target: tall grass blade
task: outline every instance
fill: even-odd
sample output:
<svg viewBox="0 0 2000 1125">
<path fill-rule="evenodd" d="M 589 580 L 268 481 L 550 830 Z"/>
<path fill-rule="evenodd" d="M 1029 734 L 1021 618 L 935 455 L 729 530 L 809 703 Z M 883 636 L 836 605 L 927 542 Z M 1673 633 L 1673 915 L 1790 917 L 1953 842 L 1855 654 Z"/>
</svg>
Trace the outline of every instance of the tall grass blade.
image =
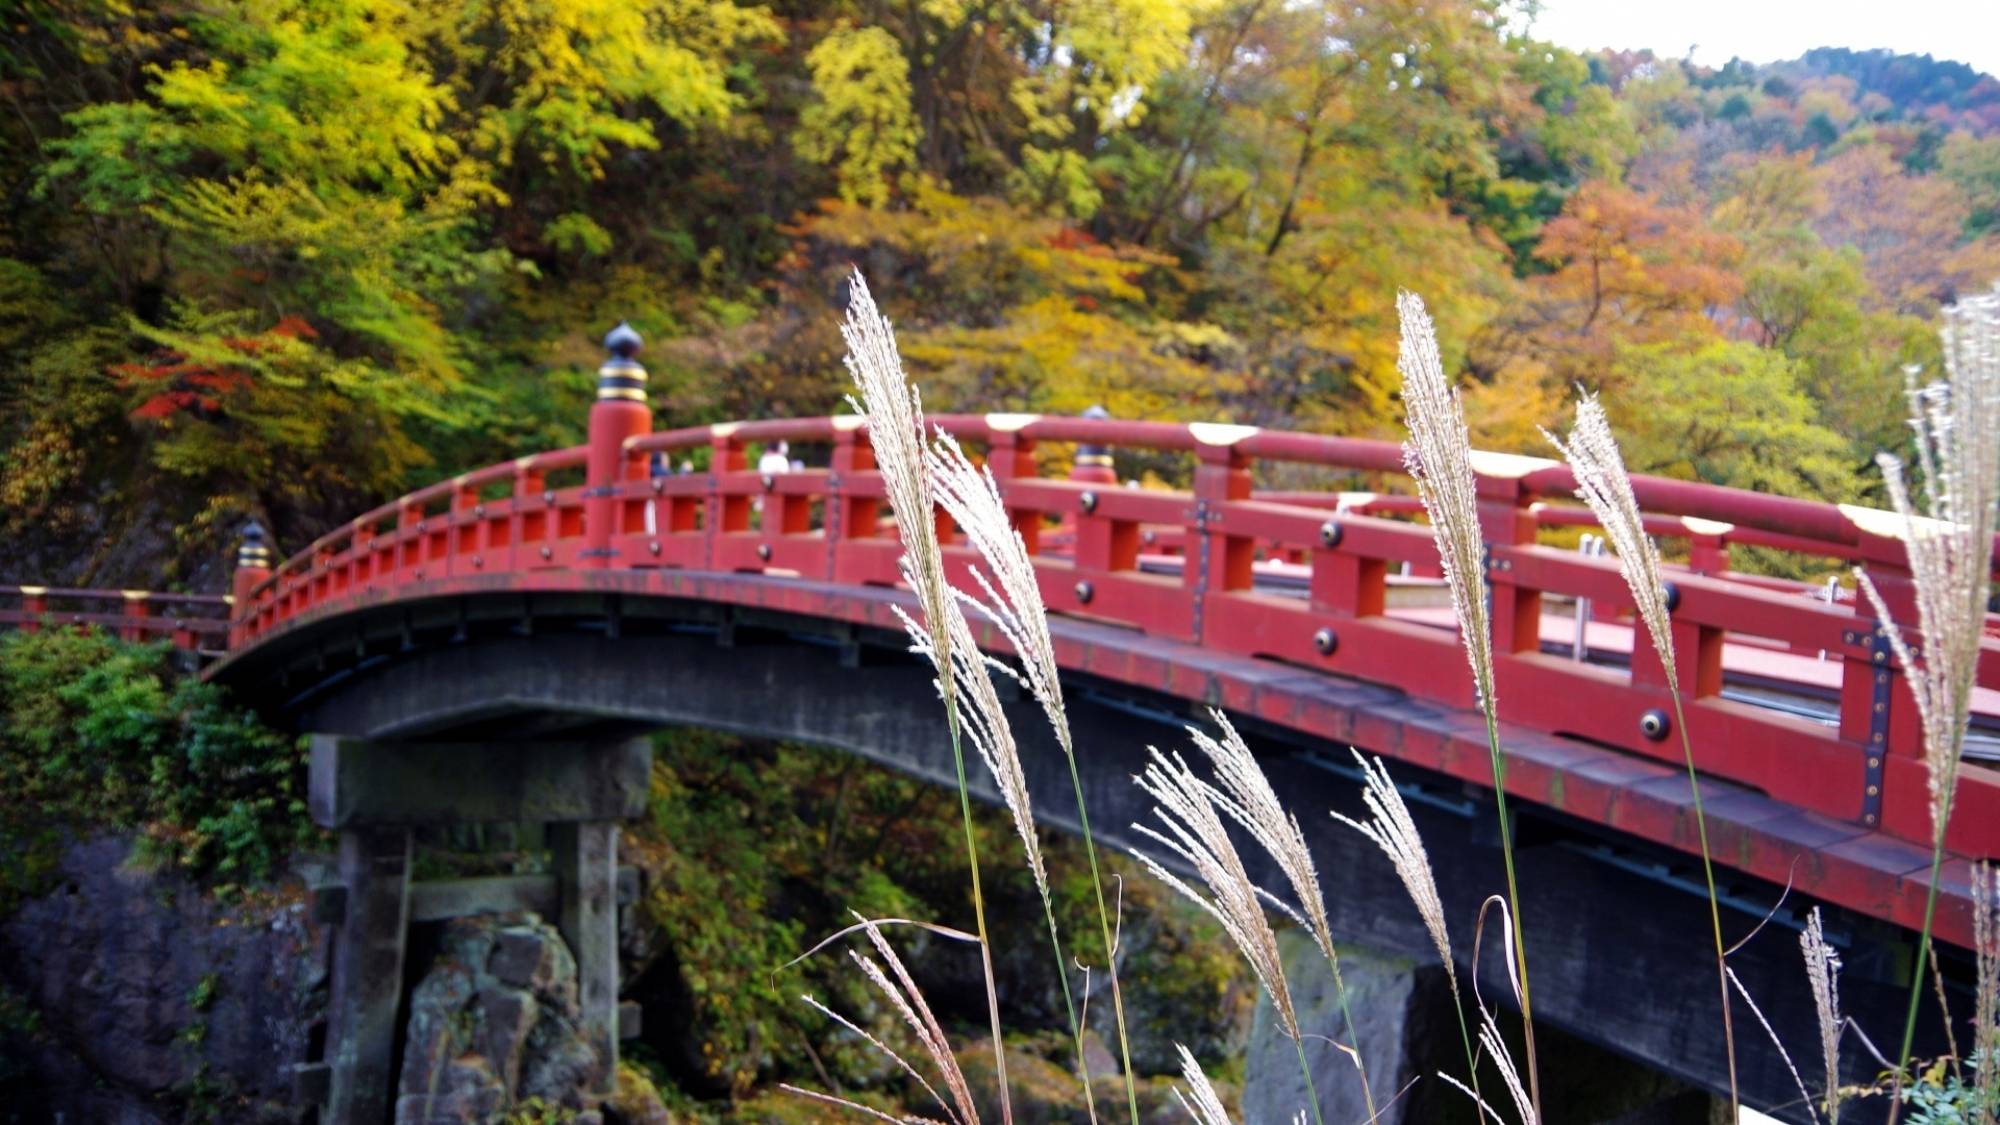
<svg viewBox="0 0 2000 1125">
<path fill-rule="evenodd" d="M 1398 361 L 1409 433 L 1403 455 L 1428 515 L 1485 721 L 1509 901 L 1515 918 L 1521 917 L 1511 822 L 1507 804 L 1505 759 L 1499 744 L 1490 618 L 1483 582 L 1485 551 L 1477 514 L 1475 477 L 1471 466 L 1469 438 L 1458 393 L 1445 377 L 1432 324 L 1420 297 L 1406 291 L 1397 294 L 1401 334 Z M 1525 944 L 1520 926 L 1513 927 L 1514 954 L 1521 980 L 1521 1001 L 1530 1095 L 1538 1113 L 1541 1105 Z"/>
<path fill-rule="evenodd" d="M 1461 995 L 1444 911 L 1424 845 L 1407 807 L 1380 758 L 1371 761 L 1356 751 L 1352 752 L 1364 775 L 1363 800 L 1371 815 L 1369 821 L 1357 821 L 1334 811 L 1332 817 L 1370 839 L 1387 855 L 1417 909 L 1446 970 L 1475 1101 L 1480 1101 L 1478 1067 Z"/>
<path fill-rule="evenodd" d="M 939 502 L 986 565 L 972 571 L 984 597 L 958 590 L 959 599 L 994 623 L 1022 663 L 1018 675 L 1004 665 L 994 666 L 1015 675 L 1042 708 L 1068 763 L 1104 944 L 1128 1106 L 1133 1125 L 1137 1125 L 1139 1115 L 1120 980 L 1115 961 L 1111 920 L 1064 700 L 1052 638 L 1032 559 L 990 472 L 974 466 L 953 437 L 940 431 L 930 446 L 929 461 L 932 487 Z M 1080 1059 L 1082 1025 L 1076 1016 L 1051 904 L 1045 891 L 1043 901 Z M 1093 1099 L 1086 1079 L 1086 1101 Z"/>
<path fill-rule="evenodd" d="M 1691 737 L 1686 724 L 1666 593 L 1657 546 L 1644 530 L 1643 518 L 1606 415 L 1596 398 L 1585 393 L 1577 403 L 1574 423 L 1567 442 L 1543 430 L 1544 435 L 1570 463 L 1578 497 L 1590 507 L 1615 549 L 1621 571 L 1667 679 L 1690 787 L 1711 917 L 1718 989 L 1722 1016 L 1732 1115 L 1740 1115 L 1733 1014 L 1714 872 L 1699 779 L 1692 756 Z"/>
<path fill-rule="evenodd" d="M 1907 678 L 1918 707 L 1929 779 L 1933 842 L 1929 886 L 1897 1071 L 1901 1075 L 1908 1067 L 1932 935 L 1938 883 L 1970 709 L 1989 588 L 1997 502 L 2000 498 L 2000 288 L 1944 309 L 1941 332 L 1946 379 L 1919 387 L 1914 368 L 1909 372 L 1908 401 L 1925 502 L 1920 512 L 1909 491 L 1902 461 L 1886 453 L 1876 456 L 1892 503 L 1900 519 L 1899 533 L 1909 563 L 1923 657 L 1919 664 L 1873 582 L 1864 572 L 1856 575 Z"/>
<path fill-rule="evenodd" d="M 1244 867 L 1217 806 L 1219 795 L 1192 771 L 1178 753 L 1168 756 L 1149 746 L 1149 763 L 1135 782 L 1157 802 L 1152 811 L 1161 827 L 1134 823 L 1134 830 L 1157 842 L 1195 871 L 1208 893 L 1198 891 L 1145 853 L 1137 853 L 1141 863 L 1157 878 L 1215 918 L 1246 961 L 1274 1007 L 1281 1032 L 1294 1042 L 1315 1123 L 1324 1124 L 1304 1048 L 1302 1032 L 1275 936 L 1263 909 L 1264 898 Z"/>
<path fill-rule="evenodd" d="M 1811 912 L 1800 940 L 1809 982 L 1813 996 L 1826 1082 L 1824 1110 L 1829 1125 L 1837 1125 L 1841 1094 L 1839 1082 L 1839 1047 L 1841 1024 L 1838 990 L 1839 957 L 1825 940 L 1820 911 L 1816 906 Z"/>
<path fill-rule="evenodd" d="M 924 618 L 921 626 L 905 617 L 913 633 L 922 635 L 937 672 L 937 685 L 945 706 L 954 761 L 988 1003 L 1003 1121 L 1011 1125 L 1012 1115 L 995 979 L 961 738 L 961 719 L 952 660 L 952 619 L 958 616 L 958 603 L 946 582 L 925 458 L 925 426 L 919 391 L 905 379 L 890 323 L 879 312 L 858 269 L 850 276 L 850 306 L 841 331 L 848 347 L 846 362 L 860 399 L 849 399 L 867 419 L 871 444 L 897 524 L 902 550 L 898 565 L 904 581 L 915 594 Z"/>
<path fill-rule="evenodd" d="M 1212 763 L 1221 790 L 1210 792 L 1213 803 L 1244 828 L 1284 873 L 1297 901 L 1296 911 L 1330 966 L 1343 1019 L 1347 1026 L 1352 1058 L 1362 1085 L 1365 1105 L 1370 1121 L 1378 1115 L 1328 919 L 1324 899 L 1310 851 L 1298 821 L 1283 806 L 1246 743 L 1221 710 L 1209 711 L 1222 736 L 1220 740 L 1197 728 L 1188 728 L 1190 736 Z"/>
</svg>

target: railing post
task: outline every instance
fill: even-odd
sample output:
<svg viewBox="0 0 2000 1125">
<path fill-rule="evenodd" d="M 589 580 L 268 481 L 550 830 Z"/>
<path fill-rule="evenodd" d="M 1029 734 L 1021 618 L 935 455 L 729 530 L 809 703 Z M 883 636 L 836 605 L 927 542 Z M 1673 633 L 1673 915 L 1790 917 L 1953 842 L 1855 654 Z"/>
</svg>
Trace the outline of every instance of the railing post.
<svg viewBox="0 0 2000 1125">
<path fill-rule="evenodd" d="M 41 616 L 47 613 L 47 592 L 45 587 L 37 586 L 21 586 L 20 591 L 22 610 L 27 619 L 20 625 L 20 630 L 25 633 L 38 633 L 42 627 Z"/>
<path fill-rule="evenodd" d="M 870 442 L 864 428 L 864 419 L 858 415 L 846 415 L 833 418 L 834 429 L 825 515 L 825 534 L 828 552 L 826 576 L 833 582 L 852 583 L 862 580 L 846 563 L 842 547 L 846 542 L 876 536 L 879 514 L 878 502 L 874 498 L 857 494 L 855 479 L 859 474 L 871 471 L 876 467 Z"/>
<path fill-rule="evenodd" d="M 1689 534 L 1689 567 L 1694 573 L 1709 576 L 1721 576 L 1729 571 L 1729 547 L 1727 536 L 1735 529 L 1733 524 L 1691 517 L 1683 517 L 1681 521 Z"/>
<path fill-rule="evenodd" d="M 545 488 L 545 474 L 536 468 L 532 458 L 524 457 L 514 461 L 510 542 L 513 546 L 517 567 L 526 568 L 545 566 L 553 550 L 549 542 L 553 537 L 554 512 L 541 498 Z M 528 507 L 539 506 L 531 519 Z M 536 531 L 530 535 L 531 525 Z"/>
<path fill-rule="evenodd" d="M 645 390 L 646 370 L 633 358 L 641 347 L 641 336 L 623 321 L 606 336 L 603 344 L 611 354 L 599 371 L 597 397 L 590 410 L 586 460 L 585 519 L 586 546 L 580 557 L 583 568 L 610 567 L 621 507 L 615 492 L 625 476 L 626 440 L 652 432 L 652 418 Z"/>
<path fill-rule="evenodd" d="M 1859 545 L 1868 575 L 1894 621 L 1877 622 L 1873 602 L 1861 595 L 1854 601 L 1855 627 L 1845 638 L 1852 646 L 1843 661 L 1839 726 L 1841 738 L 1863 748 L 1864 782 L 1859 809 L 1862 822 L 1872 828 L 1918 817 L 1917 838 L 1928 837 L 1928 785 L 1910 785 L 1907 792 L 1895 792 L 1896 775 L 1908 780 L 1928 775 L 1922 764 L 1922 725 L 1902 670 L 1878 626 L 1914 623 L 1917 619 L 1914 584 L 1901 540 L 1881 529 L 1863 528 Z"/>
<path fill-rule="evenodd" d="M 708 509 L 705 521 L 704 547 L 705 565 L 712 569 L 716 564 L 716 546 L 721 535 L 748 531 L 751 511 L 750 496 L 723 492 L 723 477 L 747 469 L 745 443 L 736 436 L 737 423 L 722 423 L 711 426 L 711 453 L 708 480 Z"/>
<path fill-rule="evenodd" d="M 1495 653 L 1538 652 L 1542 591 L 1525 588 L 1510 582 L 1494 581 L 1491 571 L 1507 567 L 1507 560 L 1493 554 L 1494 548 L 1534 544 L 1539 530 L 1530 495 L 1519 478 L 1550 463 L 1543 459 L 1476 452 L 1472 455 L 1476 478 L 1478 519 L 1488 551 L 1488 588 L 1491 592 L 1491 623 Z"/>
<path fill-rule="evenodd" d="M 1196 441 L 1197 462 L 1193 484 L 1194 508 L 1188 534 L 1184 584 L 1193 597 L 1190 631 L 1192 639 L 1200 643 L 1204 631 L 1208 595 L 1252 588 L 1255 539 L 1246 535 L 1231 535 L 1225 526 L 1222 504 L 1249 499 L 1253 484 L 1249 459 L 1236 446 L 1259 430 L 1251 426 L 1193 423 L 1188 427 Z"/>
<path fill-rule="evenodd" d="M 236 567 L 232 580 L 230 627 L 228 635 L 228 647 L 236 647 L 248 637 L 257 614 L 256 589 L 272 575 L 273 556 L 261 524 L 253 520 L 243 527 L 236 557 Z"/>
<path fill-rule="evenodd" d="M 1079 443 L 1075 453 L 1069 479 L 1076 482 L 1103 485 L 1116 485 L 1118 481 L 1112 452 L 1109 447 L 1092 443 Z M 1108 420 L 1111 416 L 1102 405 L 1092 405 L 1083 412 L 1081 417 L 1088 420 Z"/>
<path fill-rule="evenodd" d="M 988 414 L 986 418 L 988 434 L 987 468 L 1001 489 L 1004 502 L 1011 480 L 1038 477 L 1039 471 L 1035 459 L 1035 440 L 1020 433 L 1037 415 Z M 1029 555 L 1038 554 L 1042 519 L 1041 512 L 1009 506 L 1010 522 L 1021 537 Z M 1110 453 L 1101 447 L 1083 446 L 1078 449 L 1076 468 L 1083 468 L 1086 455 L 1101 456 L 1105 467 L 1110 468 Z"/>
<path fill-rule="evenodd" d="M 140 590 L 121 590 L 123 602 L 123 616 L 129 620 L 119 627 L 118 634 L 121 640 L 143 644 L 147 637 L 148 630 L 144 619 L 151 615 L 148 592 Z"/>
</svg>

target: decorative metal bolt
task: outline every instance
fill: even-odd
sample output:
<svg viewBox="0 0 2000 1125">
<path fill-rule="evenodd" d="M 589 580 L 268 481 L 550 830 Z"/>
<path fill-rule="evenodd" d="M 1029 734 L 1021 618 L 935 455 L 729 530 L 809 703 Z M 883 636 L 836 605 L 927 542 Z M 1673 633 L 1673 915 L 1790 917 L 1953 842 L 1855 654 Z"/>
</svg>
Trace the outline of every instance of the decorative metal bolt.
<svg viewBox="0 0 2000 1125">
<path fill-rule="evenodd" d="M 767 543 L 758 544 L 757 550 L 757 554 L 760 560 L 768 561 L 771 557 L 772 553 L 770 545 Z"/>
<path fill-rule="evenodd" d="M 554 490 L 544 490 L 542 494 L 542 499 L 545 504 L 553 503 L 555 496 Z"/>
<path fill-rule="evenodd" d="M 1879 786 L 1872 784 L 1868 786 L 1866 791 L 1868 796 L 1875 796 L 1879 794 Z"/>
<path fill-rule="evenodd" d="M 1087 581 L 1080 581 L 1075 584 L 1074 592 L 1079 602 L 1087 604 L 1091 601 L 1094 595 L 1094 589 L 1091 583 Z"/>
<path fill-rule="evenodd" d="M 768 473 L 761 476 L 761 483 L 764 490 L 768 492 L 774 487 L 775 480 L 773 475 Z"/>
<path fill-rule="evenodd" d="M 1330 656 L 1338 649 L 1338 635 L 1330 628 L 1322 627 L 1313 634 L 1312 643 L 1316 651 L 1323 656 Z"/>
<path fill-rule="evenodd" d="M 1323 546 L 1330 548 L 1335 547 L 1340 543 L 1343 536 L 1343 527 L 1337 520 L 1328 520 L 1319 528 L 1319 537 Z"/>
<path fill-rule="evenodd" d="M 1093 491 L 1084 491 L 1080 497 L 1080 506 L 1085 513 L 1091 513 L 1096 509 L 1098 502 L 1097 494 Z"/>
<path fill-rule="evenodd" d="M 1666 609 L 1670 614 L 1676 611 L 1680 602 L 1680 592 L 1678 586 L 1673 581 L 1664 581 L 1662 585 Z"/>
<path fill-rule="evenodd" d="M 1152 545 L 1156 543 L 1157 539 L 1157 533 L 1151 530 L 1146 530 L 1142 532 L 1142 542 L 1147 545 Z"/>
<path fill-rule="evenodd" d="M 473 511 L 475 518 L 483 518 L 485 515 L 485 508 L 483 503 L 475 505 Z"/>
<path fill-rule="evenodd" d="M 652 491 L 656 494 L 662 493 L 664 489 L 665 477 L 655 477 L 651 482 Z"/>
<path fill-rule="evenodd" d="M 660 554 L 662 549 L 661 544 L 658 540 L 649 541 L 649 550 L 652 555 L 657 556 Z"/>
<path fill-rule="evenodd" d="M 1878 756 L 1872 756 L 1868 758 L 1868 768 L 1879 768 L 1881 760 Z"/>
<path fill-rule="evenodd" d="M 472 561 L 474 568 L 483 568 L 483 559 L 481 556 L 475 555 Z"/>
<path fill-rule="evenodd" d="M 545 545 L 540 548 L 539 554 L 541 558 L 545 560 L 552 558 L 552 550 L 549 546 Z"/>
<path fill-rule="evenodd" d="M 1667 735 L 1671 725 L 1669 717 L 1663 710 L 1655 708 L 1645 711 L 1640 720 L 1640 731 L 1646 739 L 1657 742 L 1663 740 Z"/>
</svg>

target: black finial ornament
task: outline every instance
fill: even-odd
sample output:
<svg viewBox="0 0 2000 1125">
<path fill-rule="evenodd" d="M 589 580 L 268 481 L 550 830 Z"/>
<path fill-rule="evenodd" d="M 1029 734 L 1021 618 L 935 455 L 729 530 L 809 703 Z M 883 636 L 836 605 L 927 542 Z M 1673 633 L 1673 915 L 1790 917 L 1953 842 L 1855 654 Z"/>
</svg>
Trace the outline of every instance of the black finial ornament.
<svg viewBox="0 0 2000 1125">
<path fill-rule="evenodd" d="M 1086 442 L 1078 445 L 1074 459 L 1074 466 L 1081 467 L 1112 468 L 1114 463 L 1110 450 L 1106 446 Z M 1081 418 L 1092 420 L 1107 420 L 1111 418 L 1110 412 L 1100 404 L 1094 404 L 1083 411 Z"/>
<path fill-rule="evenodd" d="M 629 360 L 639 352 L 643 342 L 641 336 L 626 321 L 622 321 L 604 337 L 604 347 L 612 354 L 620 358 Z"/>
<path fill-rule="evenodd" d="M 643 403 L 647 401 L 645 387 L 647 376 L 645 369 L 633 358 L 641 348 L 643 338 L 626 322 L 622 321 L 604 337 L 604 345 L 610 354 L 599 371 L 597 397 L 601 400 L 622 400 Z"/>
<path fill-rule="evenodd" d="M 236 562 L 239 567 L 258 567 L 268 569 L 272 563 L 272 552 L 267 541 L 267 533 L 260 523 L 254 519 L 245 523 L 241 530 Z"/>
</svg>

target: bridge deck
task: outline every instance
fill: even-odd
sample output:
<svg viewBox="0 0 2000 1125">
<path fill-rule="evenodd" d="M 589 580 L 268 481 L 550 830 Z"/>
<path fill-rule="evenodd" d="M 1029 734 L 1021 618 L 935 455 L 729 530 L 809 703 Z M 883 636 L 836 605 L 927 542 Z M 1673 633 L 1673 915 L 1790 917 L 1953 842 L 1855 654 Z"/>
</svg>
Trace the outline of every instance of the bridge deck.
<svg viewBox="0 0 2000 1125">
<path fill-rule="evenodd" d="M 1733 867 L 1908 925 L 1920 907 L 1931 826 L 1929 784 L 1913 697 L 1865 605 L 1807 596 L 1808 586 L 1731 572 L 1728 551 L 1737 545 L 1868 566 L 1905 635 L 1915 636 L 1912 588 L 1894 518 L 1880 512 L 1639 476 L 1633 483 L 1650 530 L 1687 561 L 1669 574 L 1677 681 L 1613 619 L 1589 625 L 1593 661 L 1563 655 L 1573 624 L 1558 606 L 1589 598 L 1601 618 L 1630 614 L 1632 601 L 1614 561 L 1544 545 L 1543 531 L 1589 524 L 1588 511 L 1559 501 L 1574 486 L 1564 465 L 1482 452 L 1474 457 L 1494 631 L 1498 708 L 1516 764 L 1507 785 L 1543 805 L 1685 850 L 1692 847 L 1679 738 L 1668 736 L 1677 695 L 1698 769 L 1708 776 L 1719 856 Z M 1480 784 L 1491 779 L 1462 650 L 1440 611 L 1397 604 L 1395 573 L 1435 571 L 1436 548 L 1406 495 L 1256 491 L 1254 475 L 1387 480 L 1403 469 L 1395 444 L 1239 427 L 990 415 L 932 419 L 982 453 L 1035 560 L 1043 599 L 1062 621 L 1067 667 L 1234 708 Z M 773 420 L 650 433 L 644 404 L 622 399 L 593 407 L 591 445 L 518 458 L 427 487 L 356 519 L 272 568 L 262 544 L 241 552 L 221 677 L 250 675 L 311 636 L 339 634 L 342 618 L 446 599 L 559 591 L 761 605 L 880 626 L 900 550 L 865 431 L 856 417 Z M 1964 895 L 1968 860 L 2000 857 L 2000 773 L 1974 764 L 1963 772 L 1949 834 L 1941 932 L 1956 942 L 1970 938 Z M 1189 488 L 1121 488 L 1105 466 L 1056 480 L 1041 476 L 1039 446 L 1075 442 L 1183 464 Z M 769 474 L 748 468 L 752 443 L 799 445 L 826 466 Z M 1976 672 L 1984 703 L 2000 690 L 2000 620 L 1989 614 Z M 13 620 L 55 620 L 48 598 L 18 587 Z M 706 459 L 703 472 L 664 476 L 648 472 L 653 454 Z M 161 635 L 154 618 L 113 618 L 136 635 Z M 337 653 L 318 651 L 301 674 L 342 665 Z M 953 546 L 948 561 L 962 583 L 971 555 Z M 194 645 L 216 622 L 180 631 Z"/>
</svg>

